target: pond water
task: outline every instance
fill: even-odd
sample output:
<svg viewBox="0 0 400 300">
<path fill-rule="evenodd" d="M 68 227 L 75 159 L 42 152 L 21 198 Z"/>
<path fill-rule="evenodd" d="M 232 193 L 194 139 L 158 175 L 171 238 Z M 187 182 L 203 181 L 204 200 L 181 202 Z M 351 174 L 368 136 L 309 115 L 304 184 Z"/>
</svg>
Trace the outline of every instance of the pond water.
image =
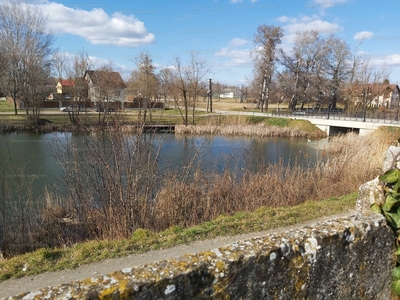
<svg viewBox="0 0 400 300">
<path fill-rule="evenodd" d="M 215 136 L 183 136 L 171 134 L 160 134 L 154 141 L 155 148 L 160 147 L 159 166 L 160 170 L 177 169 L 186 165 L 196 156 L 194 163 L 198 165 L 206 172 L 223 172 L 228 168 L 233 171 L 248 169 L 253 170 L 257 169 L 260 165 L 280 163 L 285 166 L 306 168 L 313 165 L 321 156 L 321 148 L 327 141 L 327 139 L 311 141 L 304 139 L 237 137 Z M 59 132 L 42 134 L 28 133 L 13 133 L 0 135 L 0 171 L 3 178 L 17 180 L 22 177 L 32 180 L 35 195 L 39 195 L 49 183 L 62 185 L 63 172 L 57 161 L 51 153 L 54 152 L 54 140 L 63 142 L 80 138 L 77 134 Z"/>
</svg>

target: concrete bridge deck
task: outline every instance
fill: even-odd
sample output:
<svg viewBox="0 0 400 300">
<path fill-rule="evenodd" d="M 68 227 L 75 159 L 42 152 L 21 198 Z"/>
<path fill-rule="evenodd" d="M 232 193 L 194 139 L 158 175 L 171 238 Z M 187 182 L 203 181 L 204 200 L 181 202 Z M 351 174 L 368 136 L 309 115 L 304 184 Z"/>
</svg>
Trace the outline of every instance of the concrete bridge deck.
<svg viewBox="0 0 400 300">
<path fill-rule="evenodd" d="M 356 132 L 360 135 L 367 135 L 371 133 L 381 126 L 391 126 L 400 127 L 400 120 L 397 121 L 392 119 L 378 118 L 371 118 L 344 116 L 346 115 L 329 113 L 321 114 L 308 115 L 304 112 L 299 112 L 291 114 L 277 114 L 257 112 L 245 112 L 223 111 L 214 111 L 214 113 L 221 114 L 238 115 L 261 116 L 278 117 L 308 120 L 322 130 L 326 132 L 328 136 L 334 135 L 340 133 L 345 133 L 351 131 Z"/>
</svg>

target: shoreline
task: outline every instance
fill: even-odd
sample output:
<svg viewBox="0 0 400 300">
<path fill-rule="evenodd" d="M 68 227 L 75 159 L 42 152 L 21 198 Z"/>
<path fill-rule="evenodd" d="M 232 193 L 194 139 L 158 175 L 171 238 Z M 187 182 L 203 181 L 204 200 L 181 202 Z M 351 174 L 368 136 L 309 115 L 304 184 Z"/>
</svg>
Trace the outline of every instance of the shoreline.
<svg viewBox="0 0 400 300">
<path fill-rule="evenodd" d="M 202 135 L 206 134 L 230 136 L 274 137 L 301 138 L 326 138 L 326 133 L 317 128 L 308 128 L 304 130 L 299 126 L 284 126 L 282 127 L 270 125 L 262 122 L 252 124 L 240 123 L 235 124 L 207 125 L 200 124 L 194 125 L 190 125 L 176 124 L 174 133 L 179 134 Z M 137 123 L 130 122 L 123 124 L 119 124 L 114 122 L 100 123 L 66 124 L 56 124 L 46 119 L 41 119 L 41 124 L 35 125 L 24 123 L 4 122 L 0 122 L 0 134 L 25 132 L 38 133 L 65 132 L 91 132 L 120 130 L 124 133 L 135 133 L 139 132 Z"/>
</svg>

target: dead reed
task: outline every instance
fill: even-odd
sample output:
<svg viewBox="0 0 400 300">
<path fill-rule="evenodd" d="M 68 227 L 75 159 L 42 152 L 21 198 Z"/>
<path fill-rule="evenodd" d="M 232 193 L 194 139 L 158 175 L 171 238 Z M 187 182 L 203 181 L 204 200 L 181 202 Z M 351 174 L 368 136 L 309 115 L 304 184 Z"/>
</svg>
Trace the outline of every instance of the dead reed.
<svg viewBox="0 0 400 300">
<path fill-rule="evenodd" d="M 206 134 L 219 135 L 242 136 L 265 137 L 283 137 L 300 138 L 309 137 L 310 133 L 299 129 L 294 127 L 285 127 L 271 126 L 262 122 L 257 124 L 242 124 L 214 125 L 211 124 L 207 125 L 176 125 L 175 130 L 175 134 L 191 134 L 202 135 Z M 323 134 L 320 134 L 319 137 L 323 137 Z"/>
<path fill-rule="evenodd" d="M 287 167 L 280 164 L 263 166 L 256 172 L 246 171 L 239 179 L 235 174 L 228 171 L 221 175 L 199 174 L 196 182 L 188 186 L 182 184 L 174 177 L 167 178 L 157 198 L 154 219 L 158 219 L 157 228 L 165 228 L 175 225 L 190 226 L 213 219 L 222 214 L 230 214 L 240 211 L 253 211 L 263 206 L 274 207 L 299 205 L 307 200 L 317 201 L 331 197 L 343 195 L 356 191 L 361 184 L 373 178 L 379 174 L 384 152 L 387 148 L 387 144 L 382 143 L 382 140 L 371 136 L 367 137 L 360 137 L 354 134 L 350 134 L 343 136 L 333 137 L 324 150 L 329 159 L 322 157 L 315 167 L 304 169 Z"/>
<path fill-rule="evenodd" d="M 142 136 L 140 132 L 129 136 L 117 130 L 108 130 L 80 136 L 76 142 L 53 140 L 53 154 L 64 171 L 65 177 L 59 184 L 61 191 L 46 194 L 46 206 L 40 208 L 39 217 L 29 218 L 38 207 L 32 208 L 34 201 L 30 195 L 20 194 L 18 202 L 1 201 L 0 216 L 1 233 L 4 238 L 0 244 L 3 249 L 10 249 L 5 254 L 9 256 L 39 247 L 52 247 L 70 245 L 81 240 L 96 239 L 113 239 L 131 236 L 135 230 L 142 228 L 158 231 L 177 225 L 187 227 L 214 219 L 221 215 L 230 215 L 240 211 L 254 211 L 264 206 L 271 207 L 293 206 L 309 200 L 315 201 L 348 194 L 357 190 L 359 185 L 379 175 L 384 153 L 390 141 L 387 137 L 374 135 L 363 137 L 351 134 L 331 138 L 322 156 L 315 166 L 305 169 L 281 165 L 261 165 L 257 171 L 243 170 L 228 170 L 222 174 L 203 172 L 196 164 L 164 174 L 159 173 L 156 168 L 162 141 Z M 263 125 L 257 125 L 252 128 L 245 126 L 230 126 L 224 131 L 211 125 L 207 128 L 216 134 L 242 134 L 246 132 L 251 135 L 271 136 L 278 133 L 278 129 L 270 129 Z M 28 191 L 30 182 L 20 181 L 21 191 Z M 3 185 L 7 186 L 9 178 L 0 176 Z M 17 235 L 25 240 L 15 239 L 13 231 L 18 226 Z M 6 243 L 22 246 L 18 248 L 9 247 Z M 16 207 L 7 207 L 8 203 L 17 203 Z M 298 132 L 294 129 L 291 134 L 296 137 Z M 15 218 L 11 218 L 10 211 L 14 211 Z M 195 131 L 195 127 L 185 126 Z"/>
</svg>

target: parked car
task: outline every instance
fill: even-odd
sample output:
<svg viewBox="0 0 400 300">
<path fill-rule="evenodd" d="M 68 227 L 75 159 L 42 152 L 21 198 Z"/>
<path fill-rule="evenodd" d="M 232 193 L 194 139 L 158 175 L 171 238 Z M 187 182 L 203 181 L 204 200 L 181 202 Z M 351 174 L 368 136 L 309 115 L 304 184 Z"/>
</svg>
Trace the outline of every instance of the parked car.
<svg viewBox="0 0 400 300">
<path fill-rule="evenodd" d="M 65 112 L 71 111 L 69 112 L 77 111 L 82 112 L 85 110 L 79 105 L 76 106 L 70 105 L 66 107 L 62 107 L 61 106 L 60 111 Z"/>
<path fill-rule="evenodd" d="M 105 113 L 115 112 L 115 109 L 112 107 L 106 107 L 106 108 L 102 106 L 96 108 L 96 112 L 107 112 Z"/>
</svg>

